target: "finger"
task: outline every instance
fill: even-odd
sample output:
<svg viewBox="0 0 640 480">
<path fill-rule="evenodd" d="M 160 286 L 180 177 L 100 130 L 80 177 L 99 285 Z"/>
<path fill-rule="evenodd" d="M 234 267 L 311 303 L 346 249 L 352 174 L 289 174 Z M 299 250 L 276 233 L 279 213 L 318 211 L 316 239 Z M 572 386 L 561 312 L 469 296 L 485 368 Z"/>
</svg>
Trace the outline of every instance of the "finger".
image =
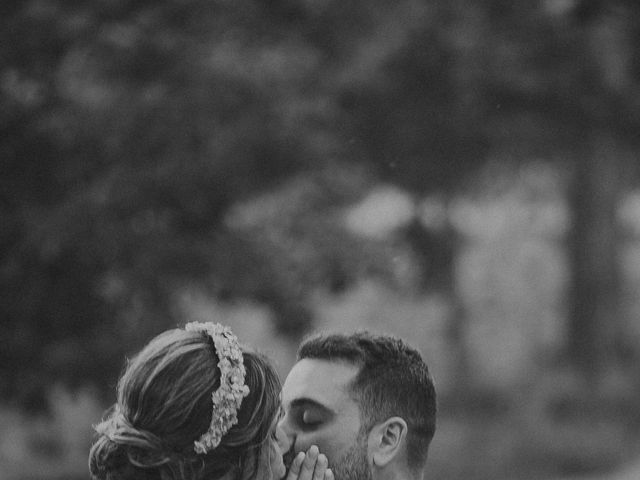
<svg viewBox="0 0 640 480">
<path fill-rule="evenodd" d="M 329 468 L 328 467 L 325 471 L 323 480 L 334 480 L 334 475 L 331 469 Z"/>
<path fill-rule="evenodd" d="M 306 456 L 304 452 L 299 452 L 291 463 L 287 477 L 287 480 L 297 480 L 304 460 Z"/>
<path fill-rule="evenodd" d="M 325 473 L 328 466 L 328 462 L 327 457 L 323 454 L 319 454 L 317 459 L 313 476 L 313 480 L 324 480 Z"/>
<path fill-rule="evenodd" d="M 312 480 L 314 471 L 319 454 L 319 450 L 317 446 L 312 445 L 308 450 L 302 464 L 298 478 L 298 480 Z"/>
</svg>

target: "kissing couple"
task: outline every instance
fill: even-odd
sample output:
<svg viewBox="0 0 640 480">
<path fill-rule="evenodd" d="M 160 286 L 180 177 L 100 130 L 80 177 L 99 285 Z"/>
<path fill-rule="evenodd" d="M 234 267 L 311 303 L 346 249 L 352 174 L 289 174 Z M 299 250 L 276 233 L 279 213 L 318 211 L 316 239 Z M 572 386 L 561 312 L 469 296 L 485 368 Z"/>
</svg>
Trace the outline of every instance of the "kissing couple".
<svg viewBox="0 0 640 480">
<path fill-rule="evenodd" d="M 322 334 L 307 338 L 299 347 L 296 362 L 282 385 L 274 368 L 266 357 L 241 344 L 228 327 L 215 323 L 191 322 L 182 329 L 170 329 L 154 338 L 129 362 L 117 386 L 117 401 L 107 412 L 103 421 L 94 427 L 98 435 L 89 453 L 89 467 L 93 480 L 422 480 L 429 447 L 435 431 L 436 402 L 433 382 L 427 366 L 418 352 L 397 338 L 361 332 L 350 334 Z"/>
</svg>

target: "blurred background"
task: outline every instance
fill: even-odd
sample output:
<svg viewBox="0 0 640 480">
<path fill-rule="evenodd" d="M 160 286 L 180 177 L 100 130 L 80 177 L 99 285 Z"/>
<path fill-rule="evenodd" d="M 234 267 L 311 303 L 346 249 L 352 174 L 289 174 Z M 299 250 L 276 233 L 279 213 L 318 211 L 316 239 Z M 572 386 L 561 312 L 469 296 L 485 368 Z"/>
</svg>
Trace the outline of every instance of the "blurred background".
<svg viewBox="0 0 640 480">
<path fill-rule="evenodd" d="M 125 361 L 155 334 L 196 319 L 229 323 L 243 341 L 270 355 L 284 379 L 303 335 L 318 329 L 349 331 L 362 328 L 397 335 L 421 350 L 434 374 L 439 394 L 439 425 L 431 451 L 427 480 L 640 479 L 640 168 L 640 6 L 633 0 L 93 0 L 1 0 L 0 15 L 0 478 L 8 480 L 85 480 L 92 427 L 115 398 L 115 384 Z"/>
</svg>

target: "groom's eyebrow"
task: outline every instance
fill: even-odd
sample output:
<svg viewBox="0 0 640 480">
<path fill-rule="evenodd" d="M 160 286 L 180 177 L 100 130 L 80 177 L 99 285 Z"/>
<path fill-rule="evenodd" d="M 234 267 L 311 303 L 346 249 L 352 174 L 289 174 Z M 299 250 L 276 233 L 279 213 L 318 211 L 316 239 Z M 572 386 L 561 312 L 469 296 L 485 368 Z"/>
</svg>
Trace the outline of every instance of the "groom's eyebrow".
<svg viewBox="0 0 640 480">
<path fill-rule="evenodd" d="M 300 397 L 302 398 L 297 398 L 291 401 L 290 406 L 291 409 L 303 408 L 304 407 L 308 408 L 311 407 L 322 411 L 327 414 L 334 415 L 335 413 L 332 409 L 317 401 L 313 399 L 305 397 Z"/>
</svg>

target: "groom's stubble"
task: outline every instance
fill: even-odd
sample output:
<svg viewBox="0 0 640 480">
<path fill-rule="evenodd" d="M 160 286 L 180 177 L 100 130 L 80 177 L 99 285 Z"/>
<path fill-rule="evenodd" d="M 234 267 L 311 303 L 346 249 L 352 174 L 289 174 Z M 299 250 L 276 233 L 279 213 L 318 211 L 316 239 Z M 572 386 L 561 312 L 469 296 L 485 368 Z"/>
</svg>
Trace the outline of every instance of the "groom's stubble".
<svg viewBox="0 0 640 480">
<path fill-rule="evenodd" d="M 367 462 L 367 456 L 366 435 L 364 432 L 360 432 L 354 444 L 336 461 L 329 460 L 329 466 L 334 474 L 335 480 L 372 480 L 371 470 Z M 296 454 L 290 450 L 284 456 L 284 461 L 287 466 L 287 471 Z"/>
<path fill-rule="evenodd" d="M 367 444 L 365 435 L 358 435 L 356 443 L 351 447 L 341 456 L 337 462 L 330 466 L 334 474 L 336 480 L 371 480 L 372 476 L 370 468 L 367 461 Z"/>
</svg>

